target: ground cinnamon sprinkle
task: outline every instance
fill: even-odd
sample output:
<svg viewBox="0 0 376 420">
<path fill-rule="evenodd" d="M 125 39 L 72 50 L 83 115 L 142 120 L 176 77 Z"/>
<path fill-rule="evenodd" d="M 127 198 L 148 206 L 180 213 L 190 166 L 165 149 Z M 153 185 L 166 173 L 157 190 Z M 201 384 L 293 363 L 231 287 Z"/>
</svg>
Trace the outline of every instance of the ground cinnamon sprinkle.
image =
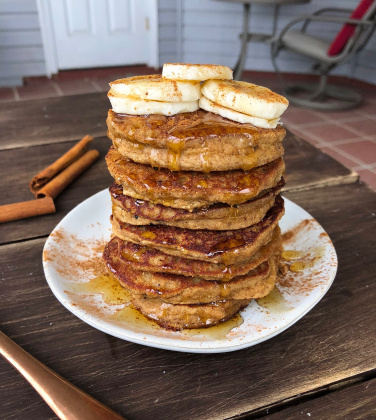
<svg viewBox="0 0 376 420">
<path fill-rule="evenodd" d="M 330 241 L 329 236 L 323 231 L 319 236 L 320 242 L 320 246 L 304 251 L 298 251 L 298 256 L 291 261 L 281 261 L 279 266 L 278 283 L 280 286 L 288 289 L 288 293 L 294 295 L 307 295 L 319 286 L 326 284 L 326 274 L 320 265 L 316 266 L 315 262 L 320 260 L 323 257 L 325 249 L 322 241 Z M 304 230 L 305 231 L 310 230 L 317 222 L 313 219 L 306 219 L 293 228 L 282 235 L 282 240 L 285 251 L 289 251 L 287 245 L 294 241 L 295 237 Z M 291 267 L 294 262 L 302 265 L 302 270 L 293 272 Z M 307 270 L 307 268 L 316 268 L 313 270 Z"/>
<path fill-rule="evenodd" d="M 64 291 L 69 297 L 71 306 L 75 306 L 94 316 L 98 316 L 103 319 L 110 314 L 106 310 L 104 306 L 98 305 L 98 303 L 93 296 L 87 294 L 83 295 L 75 293 L 76 292 Z"/>
<path fill-rule="evenodd" d="M 63 228 L 54 231 L 51 235 L 54 240 L 50 247 L 49 251 L 44 251 L 44 261 L 53 261 L 58 262 L 56 269 L 58 273 L 68 281 L 78 281 L 83 272 L 90 279 L 104 274 L 108 271 L 102 258 L 102 254 L 105 246 L 105 241 L 101 239 L 92 240 L 85 240 L 79 239 L 76 235 L 68 234 Z M 70 248 L 74 248 L 76 252 L 68 252 Z"/>
<path fill-rule="evenodd" d="M 282 235 L 282 242 L 284 243 L 289 242 L 302 230 L 311 224 L 313 224 L 317 223 L 315 219 L 305 219 L 292 229 L 286 232 Z"/>
<path fill-rule="evenodd" d="M 44 250 L 43 253 L 43 261 L 46 262 L 52 262 L 53 260 L 54 259 L 50 256 L 50 252 L 46 250 Z"/>
<path fill-rule="evenodd" d="M 59 229 L 61 230 L 56 230 L 51 233 L 50 236 L 54 238 L 55 242 L 60 243 L 65 240 L 65 236 L 63 232 L 63 229 Z"/>
</svg>

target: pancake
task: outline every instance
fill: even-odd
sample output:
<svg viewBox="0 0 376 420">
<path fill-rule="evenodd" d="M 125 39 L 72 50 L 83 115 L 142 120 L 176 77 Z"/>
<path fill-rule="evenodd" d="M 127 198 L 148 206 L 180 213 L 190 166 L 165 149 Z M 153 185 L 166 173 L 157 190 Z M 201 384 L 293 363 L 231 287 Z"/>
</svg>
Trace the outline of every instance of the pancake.
<svg viewBox="0 0 376 420">
<path fill-rule="evenodd" d="M 214 326 L 231 318 L 240 310 L 247 306 L 248 301 L 230 300 L 219 302 L 214 302 L 207 304 L 185 305 L 175 305 L 166 303 L 157 298 L 150 299 L 134 296 L 132 302 L 136 309 L 137 309 L 147 317 L 161 326 L 166 329 L 179 330 L 193 328 L 202 328 Z"/>
<path fill-rule="evenodd" d="M 192 171 L 172 172 L 167 169 L 155 169 L 148 165 L 139 164 L 123 158 L 115 149 L 111 148 L 107 154 L 106 159 L 109 171 L 116 183 L 122 185 L 124 194 L 135 198 L 170 207 L 178 208 L 192 211 L 196 208 L 207 207 L 215 203 L 225 203 L 231 205 L 244 203 L 259 195 L 263 190 L 273 188 L 282 178 L 285 166 L 281 158 L 259 167 L 247 171 L 237 170 L 222 172 L 214 172 L 207 174 Z"/>
<path fill-rule="evenodd" d="M 243 229 L 219 231 L 209 230 L 195 230 L 159 225 L 137 226 L 122 222 L 111 216 L 113 234 L 121 239 L 157 249 L 167 254 L 216 263 L 222 263 L 228 266 L 248 259 L 256 253 L 260 247 L 271 240 L 273 232 L 284 212 L 284 202 L 281 196 L 277 196 L 274 205 L 266 214 L 263 220 L 256 224 Z"/>
<path fill-rule="evenodd" d="M 276 259 L 273 257 L 245 275 L 236 277 L 231 280 L 226 282 L 218 281 L 208 281 L 196 278 L 192 278 L 180 275 L 160 273 L 155 273 L 138 270 L 128 264 L 124 264 L 119 256 L 116 243 L 110 242 L 104 252 L 104 256 L 107 266 L 114 276 L 118 279 L 122 286 L 129 290 L 132 295 L 138 295 L 153 298 L 157 297 L 161 299 L 165 302 L 176 304 L 186 304 L 207 303 L 227 299 L 245 299 L 260 298 L 265 296 L 273 289 L 276 279 Z"/>
<path fill-rule="evenodd" d="M 258 266 L 272 257 L 272 255 L 279 255 L 281 251 L 281 245 L 280 241 L 281 237 L 278 225 L 274 231 L 271 241 L 261 247 L 250 259 L 235 265 L 227 266 L 223 264 L 218 264 L 168 255 L 156 249 L 121 240 L 115 236 L 109 243 L 108 242 L 104 258 L 113 260 L 118 257 L 118 266 L 125 265 L 141 271 L 157 273 L 164 273 L 180 275 L 202 279 L 209 281 L 213 280 L 228 281 L 235 277 L 247 274 Z"/>
<path fill-rule="evenodd" d="M 207 208 L 201 209 L 191 212 L 187 210 L 168 207 L 158 204 L 154 204 L 148 201 L 135 199 L 132 197 L 124 195 L 122 187 L 114 183 L 110 188 L 112 204 L 112 213 L 114 217 L 123 222 L 138 225 L 159 224 L 190 229 L 231 230 L 244 228 L 257 223 L 262 220 L 266 213 L 274 204 L 276 195 L 279 194 L 284 185 L 283 177 L 280 182 L 274 187 L 264 191 L 256 197 L 242 204 L 234 206 L 230 206 L 225 204 L 215 204 Z"/>
<path fill-rule="evenodd" d="M 173 171 L 201 171 L 205 172 L 241 169 L 248 170 L 280 158 L 284 152 L 282 141 L 286 133 L 284 129 L 280 126 L 274 129 L 262 129 L 249 124 L 241 124 L 215 114 L 202 110 L 189 113 L 180 113 L 173 116 L 151 115 L 134 115 L 118 114 L 110 110 L 107 117 L 108 136 L 120 154 L 136 162 L 169 169 Z"/>
</svg>

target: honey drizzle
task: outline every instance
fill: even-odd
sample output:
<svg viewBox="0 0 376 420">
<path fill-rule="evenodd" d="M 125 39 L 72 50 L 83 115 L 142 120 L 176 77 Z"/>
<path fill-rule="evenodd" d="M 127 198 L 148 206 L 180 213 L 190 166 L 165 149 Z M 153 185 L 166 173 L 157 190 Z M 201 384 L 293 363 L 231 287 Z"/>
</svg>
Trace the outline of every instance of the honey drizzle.
<svg viewBox="0 0 376 420">
<path fill-rule="evenodd" d="M 156 239 L 157 236 L 156 233 L 155 233 L 151 231 L 146 231 L 148 230 L 141 232 L 141 236 L 146 239 L 152 240 Z"/>
<path fill-rule="evenodd" d="M 210 167 L 206 166 L 207 160 L 205 153 L 201 153 L 201 159 L 204 168 L 202 172 L 198 172 L 193 177 L 185 175 L 184 172 L 178 172 L 180 168 L 179 160 L 180 158 L 180 150 L 178 152 L 171 150 L 169 159 L 171 172 L 168 176 L 162 169 L 160 178 L 157 173 L 148 174 L 141 181 L 136 172 L 133 173 L 129 171 L 125 173 L 126 183 L 137 191 L 142 184 L 143 194 L 152 202 L 159 202 L 163 201 L 163 205 L 173 207 L 176 197 L 172 191 L 178 186 L 183 186 L 190 185 L 199 189 L 208 188 L 209 184 L 204 172 Z M 258 173 L 250 173 L 244 172 L 243 176 L 237 176 L 237 181 L 236 186 L 225 186 L 226 190 L 232 190 L 228 192 L 222 192 L 223 202 L 231 205 L 246 201 L 248 197 L 253 197 L 258 191 L 260 182 Z M 120 184 L 124 183 L 120 178 L 115 181 Z M 127 195 L 127 190 L 123 193 Z M 158 168 L 153 169 L 158 170 Z"/>
<path fill-rule="evenodd" d="M 168 156 L 167 154 L 167 161 L 168 168 L 172 171 L 179 171 L 180 169 L 180 160 L 181 152 L 184 148 L 186 142 L 182 139 L 171 137 L 169 137 L 166 142 Z"/>
<path fill-rule="evenodd" d="M 142 256 L 147 252 L 147 248 L 139 248 L 137 251 L 129 252 L 127 250 L 123 249 L 120 251 L 120 256 L 125 260 L 131 262 L 138 262 L 140 261 Z"/>
<path fill-rule="evenodd" d="M 203 113 L 202 117 L 194 121 L 186 120 L 179 124 L 172 124 L 172 128 L 167 131 L 166 145 L 167 151 L 167 162 L 168 168 L 172 171 L 179 171 L 181 151 L 188 146 L 191 141 L 200 142 L 200 148 L 199 159 L 203 166 L 203 172 L 209 172 L 210 167 L 209 164 L 208 146 L 207 141 L 216 139 L 220 137 L 229 136 L 241 135 L 248 144 L 246 153 L 249 160 L 248 168 L 250 169 L 256 166 L 254 154 L 255 148 L 258 147 L 260 136 L 260 130 L 251 124 L 240 124 L 223 118 L 211 113 Z M 150 115 L 143 119 L 142 124 L 149 127 L 150 130 L 157 130 L 165 124 L 168 118 L 172 121 L 178 120 L 182 121 L 183 118 L 174 116 L 168 117 Z M 146 144 L 156 147 L 162 147 L 152 142 L 141 143 L 131 134 L 137 131 L 131 124 L 132 129 L 128 130 L 122 129 L 121 131 L 127 133 L 127 141 L 131 142 L 136 149 L 143 150 Z M 113 118 L 115 123 L 120 126 L 127 127 L 127 120 L 133 116 L 122 114 L 114 114 Z"/>
<path fill-rule="evenodd" d="M 230 294 L 231 290 L 230 286 L 227 283 L 223 282 L 218 282 L 219 286 L 221 299 L 224 298 L 225 298 Z"/>
<path fill-rule="evenodd" d="M 233 277 L 233 272 L 232 267 L 231 265 L 227 265 L 224 270 L 222 270 L 223 275 L 222 280 L 223 281 L 228 281 L 232 279 Z"/>
<path fill-rule="evenodd" d="M 235 218 L 238 216 L 239 211 L 239 207 L 236 205 L 232 205 L 231 207 L 230 205 L 229 211 L 230 209 L 229 213 L 229 217 L 230 219 Z"/>
<path fill-rule="evenodd" d="M 208 254 L 209 257 L 214 256 L 221 254 L 223 262 L 225 266 L 229 266 L 233 264 L 237 253 L 239 252 L 239 248 L 243 247 L 245 244 L 244 238 L 240 237 L 234 237 L 236 238 L 226 239 L 220 242 L 213 246 Z"/>
</svg>

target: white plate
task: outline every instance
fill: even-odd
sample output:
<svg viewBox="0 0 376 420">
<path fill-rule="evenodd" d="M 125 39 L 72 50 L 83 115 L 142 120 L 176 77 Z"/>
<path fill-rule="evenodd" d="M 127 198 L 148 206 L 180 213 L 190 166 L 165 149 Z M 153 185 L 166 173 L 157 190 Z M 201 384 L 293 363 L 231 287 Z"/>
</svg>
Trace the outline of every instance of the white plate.
<svg viewBox="0 0 376 420">
<path fill-rule="evenodd" d="M 45 244 L 43 261 L 45 274 L 48 284 L 57 298 L 69 311 L 88 324 L 106 333 L 128 341 L 154 347 L 184 352 L 207 353 L 228 352 L 252 346 L 275 336 L 295 323 L 318 303 L 327 291 L 334 279 L 337 268 L 337 258 L 333 244 L 321 226 L 304 209 L 285 198 L 286 213 L 280 223 L 282 232 L 295 231 L 287 245 L 287 249 L 301 252 L 304 261 L 312 261 L 301 272 L 289 272 L 277 285 L 280 295 L 276 302 L 265 300 L 259 304 L 254 300 L 241 314 L 244 322 L 229 331 L 213 334 L 212 328 L 178 332 L 166 331 L 153 324 L 134 320 L 130 323 L 111 319 L 108 315 L 121 308 L 121 305 L 107 305 L 100 294 L 86 296 L 69 286 L 82 283 L 94 278 L 95 274 L 85 260 L 93 257 L 100 260 L 100 245 L 109 240 L 111 231 L 109 219 L 111 212 L 110 196 L 108 190 L 104 190 L 84 201 L 74 209 L 57 225 Z"/>
</svg>

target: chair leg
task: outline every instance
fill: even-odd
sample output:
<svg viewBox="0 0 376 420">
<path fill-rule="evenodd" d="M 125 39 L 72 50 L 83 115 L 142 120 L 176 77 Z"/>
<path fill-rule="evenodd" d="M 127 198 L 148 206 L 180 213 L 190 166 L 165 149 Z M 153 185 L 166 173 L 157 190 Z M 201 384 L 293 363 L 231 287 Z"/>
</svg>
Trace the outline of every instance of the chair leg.
<svg viewBox="0 0 376 420">
<path fill-rule="evenodd" d="M 286 82 L 277 64 L 277 57 L 282 47 L 275 42 L 271 47 L 271 59 L 280 82 L 284 89 L 284 93 L 287 99 L 292 103 L 302 107 L 325 110 L 341 110 L 353 108 L 360 104 L 362 100 L 361 95 L 351 89 L 327 84 L 328 73 L 333 69 L 331 67 L 320 65 L 320 71 L 321 71 L 319 83 L 304 83 L 297 85 L 289 86 Z"/>
<path fill-rule="evenodd" d="M 279 44 L 271 44 L 271 57 L 272 63 L 273 65 L 279 81 L 284 90 L 287 88 L 287 84 L 283 77 L 283 76 L 279 68 L 277 63 L 277 59 L 280 49 L 278 45 Z"/>
<path fill-rule="evenodd" d="M 312 92 L 313 93 L 306 98 L 313 101 L 322 99 L 325 97 L 325 93 L 327 85 L 327 73 L 325 72 L 320 74 L 319 84 L 318 85 L 316 90 Z M 309 89 L 306 90 L 310 91 Z"/>
<path fill-rule="evenodd" d="M 238 60 L 235 66 L 233 71 L 235 80 L 240 80 L 243 70 L 246 59 L 247 54 L 248 36 L 249 19 L 250 13 L 250 4 L 244 3 L 243 6 L 243 24 L 242 39 L 242 43 L 240 52 Z"/>
<path fill-rule="evenodd" d="M 362 97 L 356 92 L 348 88 L 330 85 L 327 84 L 328 71 L 331 69 L 321 69 L 322 71 L 319 82 L 318 84 L 310 83 L 302 83 L 298 85 L 290 86 L 285 89 L 285 95 L 290 102 L 300 106 L 314 109 L 329 110 L 340 110 L 349 109 L 357 106 L 362 101 Z"/>
</svg>

